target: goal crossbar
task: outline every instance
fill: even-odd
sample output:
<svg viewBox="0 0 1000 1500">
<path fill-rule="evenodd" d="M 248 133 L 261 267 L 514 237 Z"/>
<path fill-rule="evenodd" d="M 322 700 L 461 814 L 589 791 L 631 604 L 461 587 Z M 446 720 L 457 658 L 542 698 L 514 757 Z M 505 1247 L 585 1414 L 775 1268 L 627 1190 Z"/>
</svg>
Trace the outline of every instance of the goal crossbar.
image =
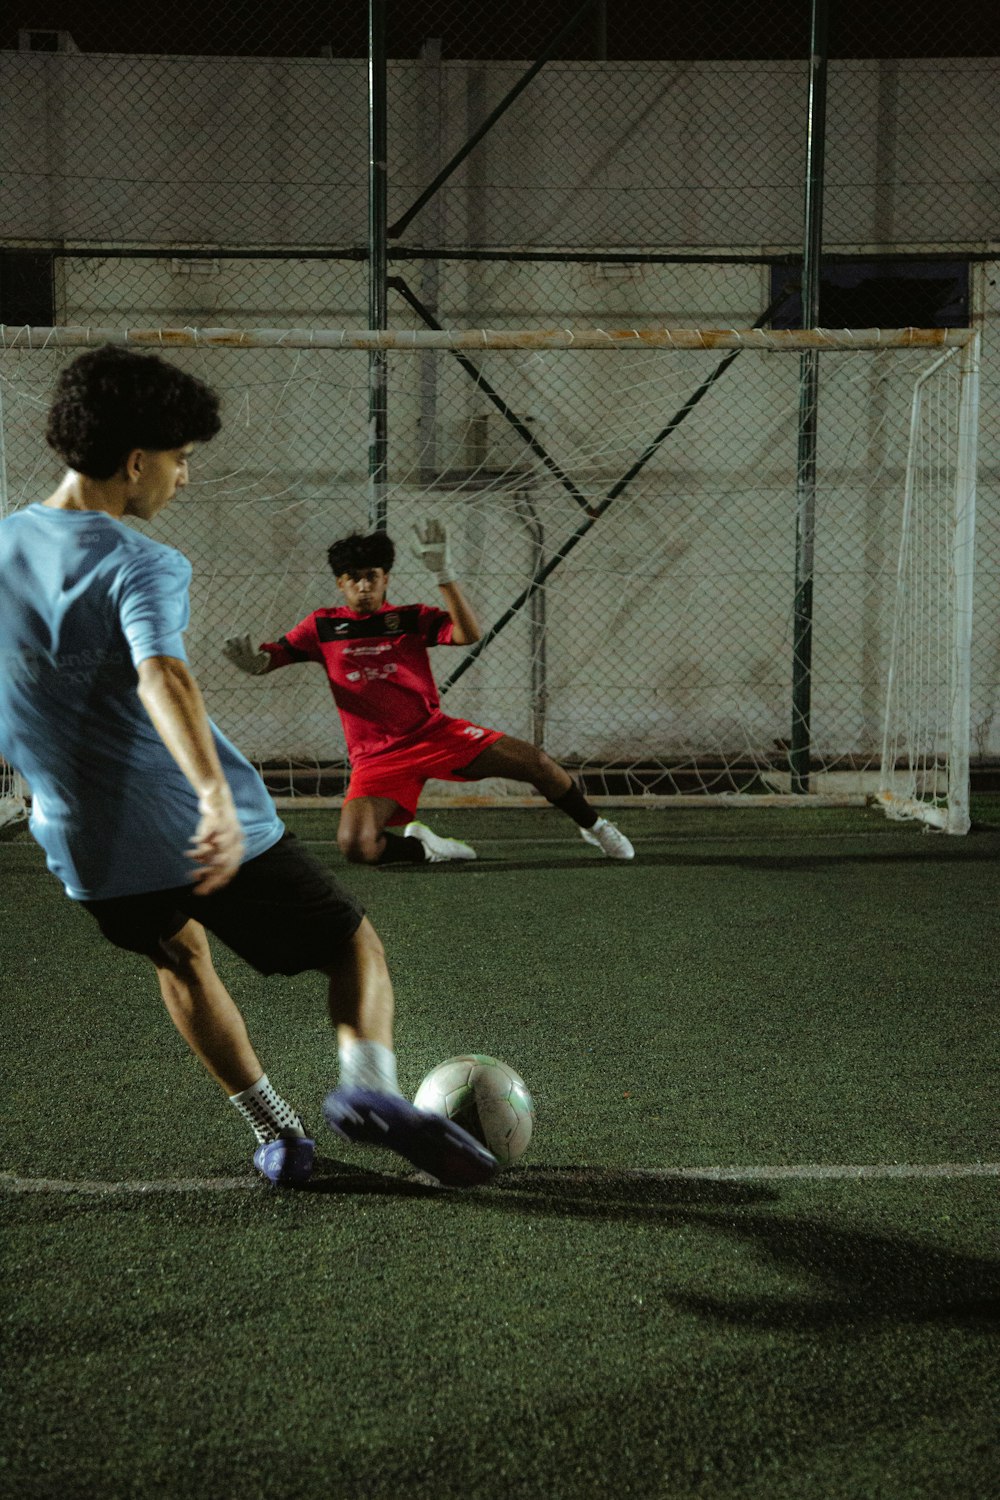
<svg viewBox="0 0 1000 1500">
<path fill-rule="evenodd" d="M 438 350 L 464 349 L 535 350 L 632 348 L 705 351 L 732 349 L 767 351 L 821 350 L 840 351 L 965 347 L 974 335 L 966 328 L 831 329 L 779 330 L 727 328 L 714 329 L 655 327 L 630 328 L 452 329 L 341 330 L 333 329 L 132 328 L 81 326 L 19 327 L 0 325 L 0 349 L 15 350 L 94 347 L 105 344 L 151 346 L 165 349 L 200 348 L 271 349 Z"/>
</svg>

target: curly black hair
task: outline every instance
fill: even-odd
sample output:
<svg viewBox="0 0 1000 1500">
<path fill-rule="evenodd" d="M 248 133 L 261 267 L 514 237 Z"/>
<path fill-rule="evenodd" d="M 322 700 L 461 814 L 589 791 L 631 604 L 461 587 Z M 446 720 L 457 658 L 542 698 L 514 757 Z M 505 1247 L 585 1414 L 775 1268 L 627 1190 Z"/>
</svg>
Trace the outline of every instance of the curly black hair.
<svg viewBox="0 0 1000 1500">
<path fill-rule="evenodd" d="M 388 573 L 392 569 L 395 557 L 394 543 L 383 530 L 368 534 L 355 533 L 334 542 L 328 550 L 327 557 L 329 565 L 335 577 L 362 571 L 369 568 L 381 568 Z"/>
<path fill-rule="evenodd" d="M 75 358 L 60 374 L 48 416 L 46 434 L 47 442 L 72 469 L 98 481 L 113 477 L 133 449 L 170 450 L 211 439 L 220 430 L 219 396 L 200 380 L 158 357 L 109 344 Z"/>
</svg>

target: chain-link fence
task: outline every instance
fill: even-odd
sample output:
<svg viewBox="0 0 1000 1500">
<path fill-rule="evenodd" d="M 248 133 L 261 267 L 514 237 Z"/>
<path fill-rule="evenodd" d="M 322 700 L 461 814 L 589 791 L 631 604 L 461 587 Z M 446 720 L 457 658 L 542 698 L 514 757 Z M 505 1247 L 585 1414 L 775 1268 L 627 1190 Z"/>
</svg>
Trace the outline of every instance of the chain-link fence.
<svg viewBox="0 0 1000 1500">
<path fill-rule="evenodd" d="M 5 214 L 0 253 L 0 322 L 114 327 L 359 328 L 369 324 L 373 243 L 369 220 L 369 137 L 374 103 L 386 116 L 387 323 L 391 327 L 800 327 L 811 37 L 807 0 L 755 7 L 580 3 L 393 3 L 179 4 L 152 14 L 114 4 L 13 4 L 0 33 Z M 981 766 L 1000 756 L 1000 731 L 992 729 L 1000 675 L 994 618 L 1000 555 L 997 519 L 997 247 L 1000 240 L 994 124 L 1000 67 L 1000 15 L 972 3 L 859 6 L 829 0 L 819 324 L 837 327 L 983 325 L 974 751 Z M 762 631 L 755 650 L 776 681 L 790 678 L 788 625 L 795 585 L 795 421 L 763 452 L 769 404 L 749 389 L 735 409 L 758 412 L 747 427 L 688 423 L 664 445 L 641 529 L 616 547 L 612 517 L 577 549 L 583 601 L 629 589 L 637 542 L 651 556 L 679 547 L 705 496 L 688 479 L 692 468 L 720 468 L 754 491 L 733 454 L 735 435 L 781 483 L 764 483 L 768 506 L 749 528 L 775 586 L 780 632 Z M 481 512 L 482 496 L 469 474 L 508 467 L 524 446 L 511 417 L 554 428 L 566 404 L 500 368 L 493 401 L 448 359 L 419 357 L 387 380 L 390 530 L 404 524 L 398 465 L 409 483 L 436 483 L 450 468 L 466 475 L 448 501 Z M 317 505 L 316 542 L 370 520 L 366 371 L 331 376 L 291 378 L 283 368 L 274 388 L 309 415 L 308 439 L 280 438 L 281 484 L 265 483 L 253 530 L 259 541 Z M 698 689 L 680 685 L 678 662 L 705 654 L 695 626 L 683 649 L 664 631 L 648 724 L 617 756 L 639 764 L 672 714 L 688 722 Z M 635 397 L 649 437 L 698 389 L 703 376 L 691 366 L 655 396 L 644 373 Z M 622 406 L 620 366 L 606 394 L 581 381 L 574 433 Z M 54 476 L 38 426 L 37 453 L 7 503 L 43 498 Z M 881 502 L 856 515 L 862 549 L 881 558 L 887 544 Z M 571 608 L 556 574 L 546 588 L 546 639 L 561 653 L 560 622 Z M 369 21 L 385 18 L 385 85 L 369 91 Z M 836 607 L 816 620 L 817 671 L 846 623 Z M 819 420 L 838 425 L 837 377 L 823 365 Z M 295 608 L 328 603 L 329 584 L 310 570 Z M 232 549 L 206 535 L 195 571 L 210 574 Z M 491 554 L 516 555 L 531 528 L 512 511 L 514 531 Z M 247 432 L 242 395 L 226 411 L 230 429 Z M 728 391 L 748 380 L 744 359 L 724 378 Z M 693 432 L 718 453 L 716 464 L 689 447 Z M 757 628 L 752 612 L 732 627 L 747 642 Z M 621 643 L 620 675 L 634 670 L 627 641 Z M 484 569 L 485 614 L 498 610 Z M 833 754 L 857 754 L 850 734 Z M 219 369 L 222 386 L 250 386 Z M 887 481 L 876 464 L 869 491 Z"/>
</svg>

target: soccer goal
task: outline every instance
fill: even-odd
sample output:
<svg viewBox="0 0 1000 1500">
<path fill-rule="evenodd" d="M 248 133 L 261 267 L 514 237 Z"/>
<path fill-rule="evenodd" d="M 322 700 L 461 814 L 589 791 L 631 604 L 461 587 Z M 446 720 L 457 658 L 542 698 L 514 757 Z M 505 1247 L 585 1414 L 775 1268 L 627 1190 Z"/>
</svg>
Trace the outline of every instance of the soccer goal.
<svg viewBox="0 0 1000 1500">
<path fill-rule="evenodd" d="M 433 653 L 444 709 L 534 742 L 577 772 L 598 802 L 718 797 L 731 801 L 859 802 L 880 797 L 889 810 L 957 827 L 968 778 L 968 661 L 976 404 L 975 341 L 967 330 L 815 331 L 550 328 L 527 330 L 5 330 L 0 356 L 8 508 L 44 498 L 59 476 L 43 440 L 44 413 L 58 368 L 85 346 L 118 341 L 161 351 L 221 391 L 224 431 L 195 456 L 192 482 L 155 523 L 155 534 L 186 552 L 194 567 L 189 654 L 215 720 L 257 762 L 276 797 L 337 799 L 348 773 L 339 725 L 322 672 L 307 665 L 248 680 L 222 657 L 221 641 L 236 632 L 271 640 L 318 606 L 336 602 L 325 553 L 334 538 L 370 526 L 369 353 L 379 347 L 388 361 L 388 455 L 379 500 L 397 547 L 391 602 L 435 601 L 435 588 L 409 551 L 413 526 L 433 515 L 448 524 L 459 575 L 480 616 L 484 637 L 470 649 Z M 790 777 L 795 600 L 800 363 L 804 350 L 818 351 L 807 784 Z M 520 800 L 522 786 L 430 784 L 428 798 Z"/>
</svg>

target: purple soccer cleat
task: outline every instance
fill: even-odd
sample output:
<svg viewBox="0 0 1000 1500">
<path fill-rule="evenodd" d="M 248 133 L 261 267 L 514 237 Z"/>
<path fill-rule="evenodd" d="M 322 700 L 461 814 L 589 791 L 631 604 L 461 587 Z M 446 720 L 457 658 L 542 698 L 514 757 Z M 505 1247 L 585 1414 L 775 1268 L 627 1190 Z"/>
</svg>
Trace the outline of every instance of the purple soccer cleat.
<svg viewBox="0 0 1000 1500">
<path fill-rule="evenodd" d="M 358 1088 L 338 1088 L 327 1095 L 323 1107 L 324 1116 L 331 1129 L 350 1142 L 387 1147 L 446 1186 L 476 1186 L 491 1180 L 498 1167 L 497 1159 L 470 1134 L 452 1120 L 418 1109 L 402 1096 Z"/>
<path fill-rule="evenodd" d="M 289 1136 L 263 1143 L 256 1148 L 253 1155 L 253 1164 L 257 1171 L 273 1184 L 286 1187 L 301 1187 L 307 1184 L 312 1174 L 315 1156 L 315 1142 L 307 1137 Z"/>
</svg>

